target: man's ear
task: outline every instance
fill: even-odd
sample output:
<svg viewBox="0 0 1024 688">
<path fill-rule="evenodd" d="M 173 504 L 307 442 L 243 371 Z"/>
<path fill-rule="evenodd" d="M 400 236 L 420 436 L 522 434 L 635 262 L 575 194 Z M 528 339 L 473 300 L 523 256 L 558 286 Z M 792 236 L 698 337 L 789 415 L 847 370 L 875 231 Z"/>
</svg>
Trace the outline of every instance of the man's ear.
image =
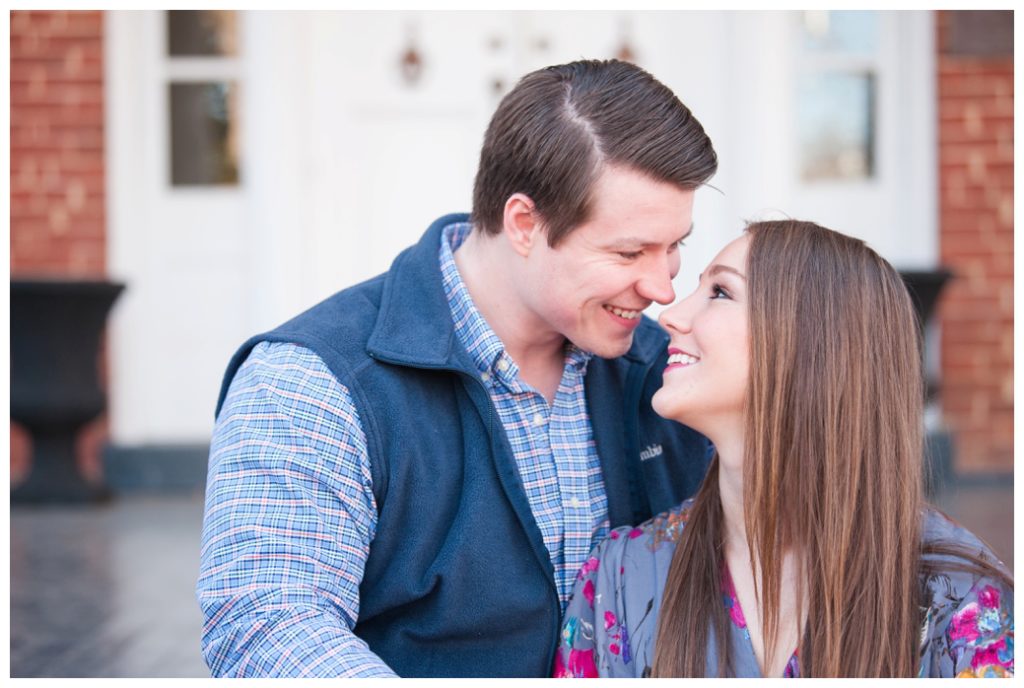
<svg viewBox="0 0 1024 688">
<path fill-rule="evenodd" d="M 542 225 L 534 203 L 529 197 L 521 193 L 515 193 L 506 200 L 503 216 L 503 233 L 514 250 L 523 257 L 527 256 L 534 244 L 538 241 L 546 241 Z"/>
</svg>

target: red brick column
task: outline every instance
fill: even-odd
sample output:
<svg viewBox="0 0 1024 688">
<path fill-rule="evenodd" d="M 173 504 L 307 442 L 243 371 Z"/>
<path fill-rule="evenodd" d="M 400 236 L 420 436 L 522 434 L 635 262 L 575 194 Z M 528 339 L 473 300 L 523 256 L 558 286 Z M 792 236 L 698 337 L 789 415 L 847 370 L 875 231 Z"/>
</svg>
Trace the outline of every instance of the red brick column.
<svg viewBox="0 0 1024 688">
<path fill-rule="evenodd" d="M 11 195 L 10 242 L 12 277 L 40 276 L 102 278 L 106 269 L 104 146 L 103 12 L 98 11 L 11 11 L 10 28 Z M 107 428 L 103 417 L 83 431 L 80 441 L 82 470 L 95 476 L 99 470 L 99 448 Z M 27 470 L 28 447 L 26 434 L 12 424 L 11 441 L 12 482 Z"/>
<path fill-rule="evenodd" d="M 937 13 L 938 41 L 939 184 L 940 262 L 954 270 L 957 278 L 951 283 L 940 302 L 942 366 L 942 400 L 945 422 L 955 432 L 958 472 L 1011 472 L 1013 467 L 1013 89 L 1012 12 L 941 12 Z M 993 45 L 1008 18 L 1010 28 L 1009 51 Z"/>
</svg>

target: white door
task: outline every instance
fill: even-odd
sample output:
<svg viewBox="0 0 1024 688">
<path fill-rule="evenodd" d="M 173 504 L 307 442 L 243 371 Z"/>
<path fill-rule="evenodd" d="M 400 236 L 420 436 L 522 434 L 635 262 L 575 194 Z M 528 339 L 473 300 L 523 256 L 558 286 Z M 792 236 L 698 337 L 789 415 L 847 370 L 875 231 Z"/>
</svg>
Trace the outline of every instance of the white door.
<svg viewBox="0 0 1024 688">
<path fill-rule="evenodd" d="M 252 246 L 245 224 L 246 200 L 243 183 L 190 183 L 188 161 L 172 160 L 170 130 L 177 125 L 180 138 L 200 132 L 188 120 L 197 105 L 215 109 L 230 101 L 232 95 L 215 104 L 218 85 L 238 85 L 243 58 L 169 57 L 167 16 L 165 12 L 107 12 L 106 28 L 108 234 L 110 278 L 127 282 L 127 289 L 113 313 L 110 330 L 111 368 L 110 412 L 113 443 L 127 445 L 202 442 L 211 429 L 213 404 L 225 361 L 246 330 L 246 265 Z"/>
<path fill-rule="evenodd" d="M 498 100 L 524 72 L 583 57 L 611 58 L 625 49 L 688 104 L 714 141 L 721 163 L 712 188 L 698 192 L 693 239 L 687 242 L 676 292 L 688 293 L 707 260 L 750 219 L 782 214 L 821 222 L 867 239 L 900 267 L 932 267 L 937 240 L 935 227 L 931 12 L 884 12 L 865 15 L 870 47 L 855 54 L 808 48 L 808 29 L 840 30 L 849 19 L 793 12 L 238 12 L 235 57 L 170 57 L 167 12 L 110 12 L 108 20 L 110 275 L 127 281 L 128 289 L 112 318 L 111 410 L 113 441 L 120 444 L 206 443 L 223 368 L 232 352 L 247 336 L 274 326 L 339 289 L 386 270 L 398 251 L 417 240 L 430 222 L 445 212 L 469 211 L 473 178 L 484 130 Z M 872 75 L 873 168 L 860 178 L 807 180 L 801 170 L 801 79 L 815 72 L 868 70 Z M 238 184 L 186 185 L 172 183 L 172 83 L 233 83 L 237 120 L 230 148 L 238 152 Z"/>
</svg>

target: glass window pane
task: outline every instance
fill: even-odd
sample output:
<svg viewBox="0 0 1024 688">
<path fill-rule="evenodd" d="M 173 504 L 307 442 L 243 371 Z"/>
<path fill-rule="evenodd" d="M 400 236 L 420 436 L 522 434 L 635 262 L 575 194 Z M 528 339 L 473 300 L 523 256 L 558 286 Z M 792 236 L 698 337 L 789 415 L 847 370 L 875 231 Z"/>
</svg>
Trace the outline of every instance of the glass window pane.
<svg viewBox="0 0 1024 688">
<path fill-rule="evenodd" d="M 173 185 L 238 184 L 237 86 L 232 82 L 170 83 L 171 133 L 171 177 Z"/>
<path fill-rule="evenodd" d="M 205 11 L 191 10 L 167 11 L 169 55 L 174 56 L 228 56 L 237 54 L 237 12 L 228 10 Z"/>
<path fill-rule="evenodd" d="M 873 74 L 829 71 L 805 75 L 800 78 L 797 102 L 801 173 L 805 180 L 841 179 L 846 180 L 872 177 L 874 164 L 874 112 L 875 82 Z"/>
<path fill-rule="evenodd" d="M 838 53 L 850 55 L 870 57 L 875 53 L 878 45 L 879 24 L 877 11 L 818 11 L 803 12 L 803 22 L 804 48 L 809 53 Z"/>
</svg>

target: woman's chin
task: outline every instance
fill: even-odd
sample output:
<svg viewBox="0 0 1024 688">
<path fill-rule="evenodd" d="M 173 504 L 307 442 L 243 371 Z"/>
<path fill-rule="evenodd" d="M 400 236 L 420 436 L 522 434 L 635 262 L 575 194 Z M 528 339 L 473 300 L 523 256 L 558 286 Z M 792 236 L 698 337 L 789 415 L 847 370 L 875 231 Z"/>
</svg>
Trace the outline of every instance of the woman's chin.
<svg viewBox="0 0 1024 688">
<path fill-rule="evenodd" d="M 681 404 L 664 386 L 652 396 L 652 407 L 657 414 L 664 418 L 692 426 L 693 416 L 692 409 L 687 408 L 686 404 Z"/>
</svg>

